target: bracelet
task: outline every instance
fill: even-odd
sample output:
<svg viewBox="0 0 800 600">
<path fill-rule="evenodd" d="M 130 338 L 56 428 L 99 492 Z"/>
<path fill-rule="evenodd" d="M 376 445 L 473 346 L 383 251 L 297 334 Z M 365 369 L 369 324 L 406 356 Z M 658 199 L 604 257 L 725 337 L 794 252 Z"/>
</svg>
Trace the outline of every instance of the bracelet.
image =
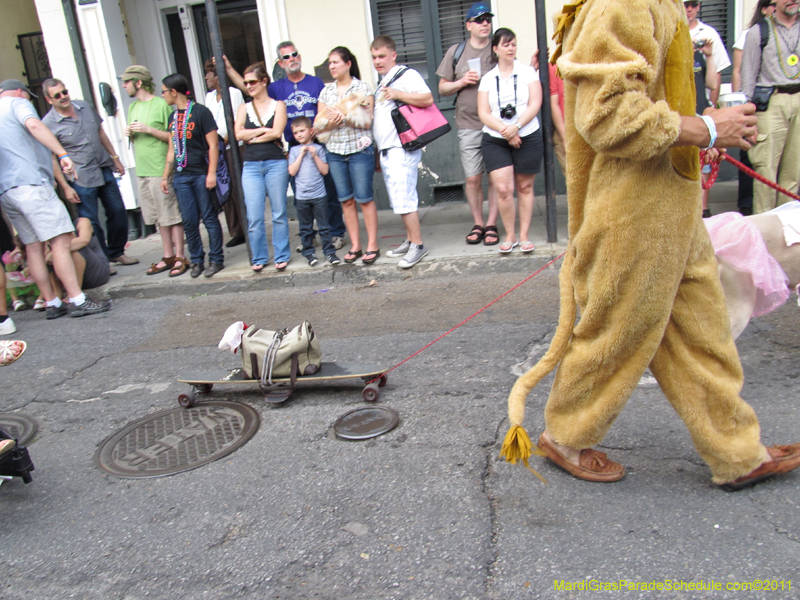
<svg viewBox="0 0 800 600">
<path fill-rule="evenodd" d="M 119 159 L 119 156 L 117 155 L 113 155 L 109 157 L 113 160 Z"/>
<path fill-rule="evenodd" d="M 714 147 L 717 139 L 717 133 L 715 124 L 712 118 L 707 115 L 702 115 L 701 118 L 707 126 L 710 136 L 710 140 L 709 144 L 706 149 L 710 149 Z"/>
<path fill-rule="evenodd" d="M 57 157 L 59 161 L 66 157 L 69 157 L 68 153 L 65 152 L 64 154 L 57 156 Z"/>
</svg>

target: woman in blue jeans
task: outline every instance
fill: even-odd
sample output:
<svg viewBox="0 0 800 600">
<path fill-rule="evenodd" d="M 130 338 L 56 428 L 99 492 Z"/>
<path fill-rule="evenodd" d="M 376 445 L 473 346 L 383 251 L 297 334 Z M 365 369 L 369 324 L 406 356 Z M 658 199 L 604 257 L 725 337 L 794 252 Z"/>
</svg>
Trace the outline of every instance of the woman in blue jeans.
<svg viewBox="0 0 800 600">
<path fill-rule="evenodd" d="M 374 145 L 369 123 L 355 123 L 336 106 L 339 102 L 350 97 L 362 97 L 371 119 L 373 112 L 373 95 L 369 85 L 359 79 L 360 73 L 356 58 L 346 47 L 337 47 L 330 52 L 328 62 L 330 72 L 335 81 L 325 86 L 318 99 L 318 113 L 315 123 L 316 131 L 333 131 L 325 146 L 330 172 L 335 184 L 342 207 L 346 228 L 351 241 L 351 248 L 344 258 L 345 263 L 353 263 L 363 255 L 362 262 L 367 265 L 375 262 L 380 254 L 377 241 L 378 223 L 377 209 L 374 202 L 372 185 L 375 168 Z M 360 205 L 368 237 L 365 253 L 361 250 L 357 205 Z"/>
<path fill-rule="evenodd" d="M 210 277 L 224 268 L 224 258 L 222 246 L 222 230 L 217 214 L 217 208 L 207 191 L 216 187 L 216 175 L 219 152 L 217 126 L 212 113 L 204 106 L 195 102 L 189 88 L 188 81 L 181 74 L 172 74 L 162 79 L 162 95 L 167 104 L 176 108 L 169 118 L 168 125 L 171 136 L 172 150 L 168 152 L 161 188 L 164 194 L 169 194 L 169 178 L 175 168 L 172 185 L 178 200 L 191 261 L 191 276 L 196 279 L 205 269 L 205 276 Z M 203 247 L 199 225 L 201 217 L 206 228 L 209 239 L 209 268 L 205 268 Z M 184 260 L 177 258 L 171 273 L 182 274 L 187 266 Z"/>
<path fill-rule="evenodd" d="M 285 102 L 272 100 L 266 93 L 270 80 L 263 61 L 245 68 L 243 80 L 252 101 L 238 108 L 235 126 L 236 138 L 244 142 L 244 160 L 242 178 L 242 186 L 245 198 L 253 271 L 261 272 L 269 260 L 268 243 L 264 219 L 266 198 L 268 193 L 272 215 L 272 232 L 275 266 L 278 271 L 282 271 L 287 267 L 291 255 L 290 248 L 287 211 L 288 164 L 283 150 L 282 135 L 287 122 Z"/>
</svg>

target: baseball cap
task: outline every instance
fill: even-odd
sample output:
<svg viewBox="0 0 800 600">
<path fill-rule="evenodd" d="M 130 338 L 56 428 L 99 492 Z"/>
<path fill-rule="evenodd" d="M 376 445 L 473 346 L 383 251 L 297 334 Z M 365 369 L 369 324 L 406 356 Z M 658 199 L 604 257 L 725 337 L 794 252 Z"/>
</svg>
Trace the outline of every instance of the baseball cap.
<svg viewBox="0 0 800 600">
<path fill-rule="evenodd" d="M 122 82 L 133 80 L 144 80 L 148 81 L 153 79 L 151 73 L 147 67 L 140 65 L 132 65 L 125 69 L 121 77 Z"/>
<path fill-rule="evenodd" d="M 494 16 L 489 7 L 483 2 L 475 2 L 470 8 L 466 16 L 466 21 L 469 21 L 478 17 L 482 15 L 488 15 L 492 18 Z"/>
<path fill-rule="evenodd" d="M 27 85 L 20 81 L 15 79 L 8 79 L 0 82 L 0 91 L 6 91 L 21 90 L 27 92 L 30 96 L 34 98 L 39 98 L 31 92 Z"/>
</svg>

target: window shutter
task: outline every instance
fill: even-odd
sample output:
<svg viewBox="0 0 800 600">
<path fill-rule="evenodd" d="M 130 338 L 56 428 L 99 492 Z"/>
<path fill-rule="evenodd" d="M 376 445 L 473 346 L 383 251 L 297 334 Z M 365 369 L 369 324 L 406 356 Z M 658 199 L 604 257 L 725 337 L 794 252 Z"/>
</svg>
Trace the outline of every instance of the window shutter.
<svg viewBox="0 0 800 600">
<path fill-rule="evenodd" d="M 728 9 L 727 0 L 702 0 L 699 17 L 701 21 L 714 28 L 718 33 L 722 39 L 726 49 L 730 47 L 728 36 Z"/>
<path fill-rule="evenodd" d="M 412 67 L 421 73 L 424 78 L 428 77 L 423 13 L 421 0 L 377 0 L 376 4 L 377 14 L 376 18 L 379 35 L 386 35 L 394 38 L 397 48 L 397 62 Z"/>
<path fill-rule="evenodd" d="M 438 5 L 439 19 L 442 48 L 442 57 L 452 45 L 457 44 L 468 38 L 468 33 L 465 27 L 465 18 L 468 11 L 474 0 L 439 0 Z"/>
</svg>

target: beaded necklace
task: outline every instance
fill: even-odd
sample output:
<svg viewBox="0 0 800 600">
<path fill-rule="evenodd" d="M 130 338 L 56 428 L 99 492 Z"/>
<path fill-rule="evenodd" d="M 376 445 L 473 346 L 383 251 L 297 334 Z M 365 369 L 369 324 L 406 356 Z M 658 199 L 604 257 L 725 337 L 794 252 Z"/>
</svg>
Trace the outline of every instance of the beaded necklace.
<svg viewBox="0 0 800 600">
<path fill-rule="evenodd" d="M 779 65 L 784 75 L 789 79 L 794 80 L 800 77 L 800 70 L 793 76 L 789 75 L 784 64 L 780 43 L 780 37 L 776 28 L 774 16 L 771 16 L 769 20 L 776 43 L 777 54 L 779 59 Z M 800 60 L 797 54 L 798 49 L 796 44 L 795 48 L 787 59 L 786 64 L 793 67 L 797 65 Z"/>
<path fill-rule="evenodd" d="M 177 167 L 177 171 L 181 172 L 186 165 L 188 157 L 187 146 L 187 130 L 194 102 L 190 99 L 185 110 L 182 130 L 179 134 L 178 129 L 179 125 L 176 117 L 175 125 L 173 131 L 172 139 Z"/>
</svg>

